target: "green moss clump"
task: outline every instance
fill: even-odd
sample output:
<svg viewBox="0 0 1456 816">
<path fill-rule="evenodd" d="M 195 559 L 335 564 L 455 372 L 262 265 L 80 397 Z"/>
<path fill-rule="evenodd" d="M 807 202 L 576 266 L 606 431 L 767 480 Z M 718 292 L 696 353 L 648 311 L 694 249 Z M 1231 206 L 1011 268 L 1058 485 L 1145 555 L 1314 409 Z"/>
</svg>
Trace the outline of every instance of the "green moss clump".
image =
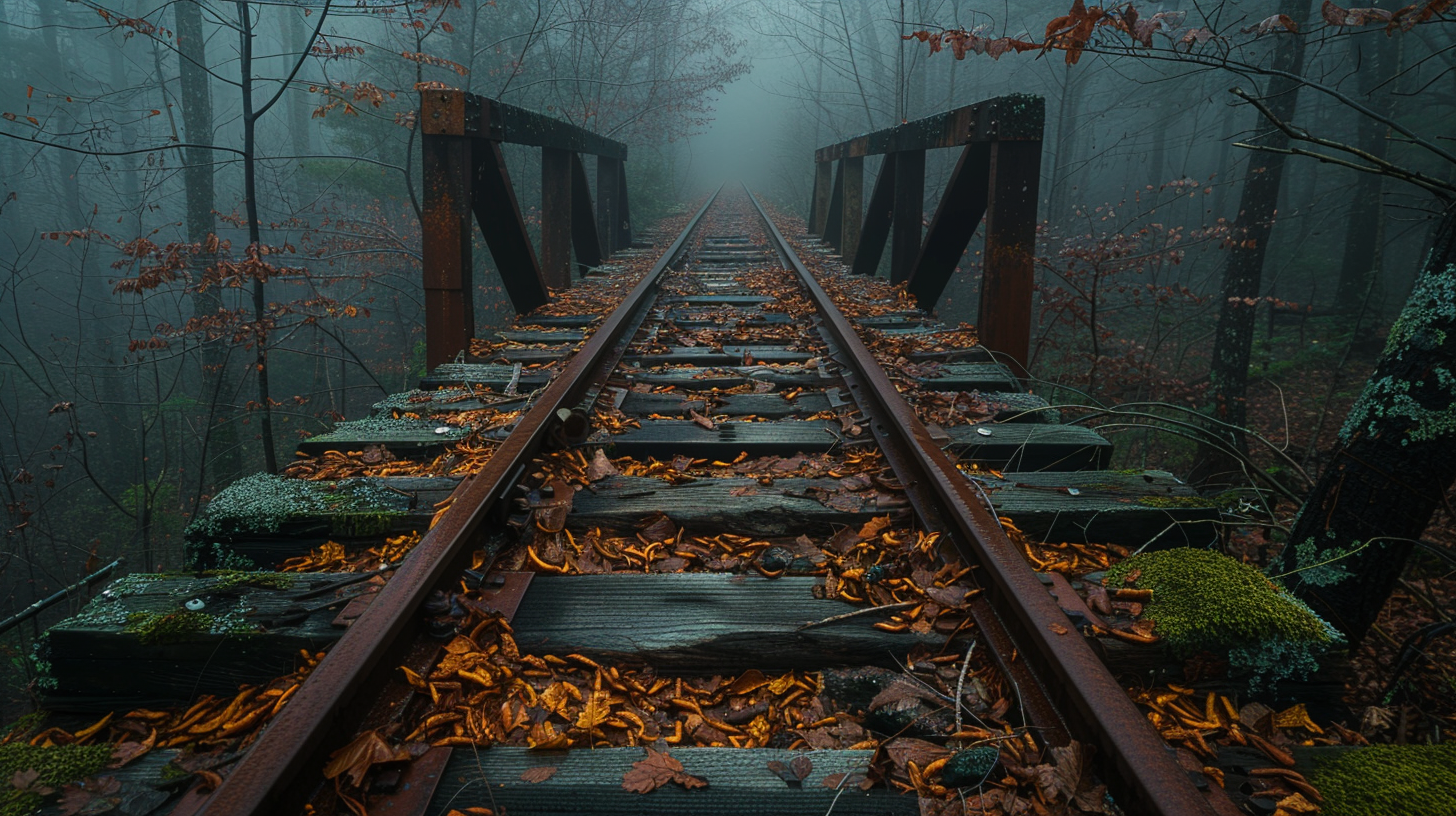
<svg viewBox="0 0 1456 816">
<path fill-rule="evenodd" d="M 1143 496 L 1138 499 L 1139 504 L 1150 507 L 1166 509 L 1185 508 L 1210 508 L 1215 506 L 1212 501 L 1196 496 Z"/>
<path fill-rule="evenodd" d="M 241 586 L 250 586 L 281 590 L 290 589 L 296 582 L 297 576 L 287 573 L 226 569 L 204 571 L 202 575 L 215 579 L 207 591 L 215 592 Z"/>
<path fill-rule="evenodd" d="M 1104 580 L 1108 586 L 1124 586 L 1124 578 L 1137 569 L 1135 588 L 1152 590 L 1152 598 L 1145 608 L 1145 616 L 1156 624 L 1156 633 L 1177 656 L 1187 656 L 1200 650 L 1229 651 L 1231 665 L 1252 675 L 1251 685 L 1272 684 L 1281 679 L 1317 668 L 1316 658 L 1341 640 L 1340 633 L 1257 569 L 1211 550 L 1179 548 L 1135 555 L 1109 569 Z"/>
<path fill-rule="evenodd" d="M 213 616 L 203 612 L 180 611 L 167 613 L 149 612 L 136 612 L 128 615 L 124 632 L 137 634 L 140 643 L 150 645 L 173 642 L 209 632 L 213 624 Z"/>
<path fill-rule="evenodd" d="M 32 787 L 48 787 L 58 789 L 62 786 L 88 777 L 100 770 L 110 761 L 112 748 L 106 745 L 80 746 L 71 745 L 46 747 L 34 746 L 22 742 L 0 745 L 0 777 L 7 785 L 17 772 L 35 770 L 39 775 Z M 43 805 L 43 797 L 33 791 L 20 791 L 10 788 L 0 800 L 0 816 L 28 816 Z"/>
<path fill-rule="evenodd" d="M 1319 763 L 1310 781 L 1325 798 L 1321 812 L 1327 816 L 1431 816 L 1456 814 L 1456 743 L 1437 745 L 1382 745 L 1354 749 Z"/>
<path fill-rule="evenodd" d="M 294 520 L 308 520 L 323 516 L 365 517 L 370 521 L 362 522 L 374 535 L 381 522 L 408 512 L 409 498 L 385 487 L 376 480 L 365 478 L 346 479 L 336 482 L 289 479 L 269 474 L 256 474 L 235 482 L 215 496 L 203 512 L 187 529 L 187 538 L 194 542 L 213 542 L 239 535 L 278 534 L 284 525 Z M 344 524 L 361 523 L 356 519 Z"/>
</svg>

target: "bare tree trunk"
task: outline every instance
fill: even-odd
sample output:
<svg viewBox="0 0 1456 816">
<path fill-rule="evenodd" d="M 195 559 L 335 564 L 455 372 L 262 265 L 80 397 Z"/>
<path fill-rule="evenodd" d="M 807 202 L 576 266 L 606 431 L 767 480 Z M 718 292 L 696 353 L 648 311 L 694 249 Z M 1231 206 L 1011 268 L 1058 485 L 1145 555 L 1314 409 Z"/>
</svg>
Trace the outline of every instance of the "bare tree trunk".
<svg viewBox="0 0 1456 816">
<path fill-rule="evenodd" d="M 1342 428 L 1334 454 L 1296 520 L 1278 565 L 1298 594 L 1357 643 L 1370 630 L 1400 576 L 1410 552 L 1456 478 L 1456 305 L 1448 294 L 1456 288 L 1456 208 L 1447 206 L 1422 272 L 1390 335 L 1384 352 Z"/>
<path fill-rule="evenodd" d="M 215 231 L 215 175 L 211 152 L 204 147 L 213 143 L 213 108 L 201 9 L 196 0 L 183 0 L 175 5 L 183 122 L 187 143 L 200 146 L 188 148 L 183 176 L 186 208 L 186 229 L 189 242 L 204 243 Z M 208 423 L 203 442 L 203 475 L 217 485 L 231 483 L 242 475 L 242 458 L 235 417 L 225 404 L 224 390 L 230 379 L 227 371 L 228 353 L 223 339 L 210 340 L 204 337 L 201 348 L 201 377 L 203 401 L 208 413 Z M 198 316 L 219 314 L 224 308 L 219 288 L 209 287 L 193 296 L 194 311 Z M 210 265 L 215 259 L 207 254 L 196 258 L 201 266 Z"/>
<path fill-rule="evenodd" d="M 261 245 L 261 235 L 257 201 L 256 176 L 256 127 L 258 112 L 254 110 L 253 93 L 253 27 L 248 0 L 237 0 L 240 46 L 240 84 L 242 97 L 244 200 L 250 247 Z M 268 361 L 268 340 L 265 285 L 261 278 L 256 278 L 252 286 L 253 316 L 257 329 L 254 335 L 260 426 L 266 472 L 277 473 L 278 465 L 273 429 Z"/>
<path fill-rule="evenodd" d="M 1380 262 L 1376 225 L 1384 216 L 1382 199 L 1385 177 L 1371 173 L 1358 173 L 1353 186 L 1346 235 L 1346 242 L 1336 297 L 1336 310 L 1350 315 L 1360 310 L 1367 301 L 1367 293 L 1374 282 Z M 1381 77 L 1392 75 L 1396 44 L 1388 37 L 1366 38 L 1351 37 L 1350 41 L 1352 64 L 1360 66 L 1358 75 L 1362 102 L 1387 115 L 1393 115 L 1395 95 L 1387 91 L 1375 98 Z M 1386 127 L 1369 116 L 1357 114 L 1357 148 L 1383 160 L 1387 153 Z"/>
<path fill-rule="evenodd" d="M 1246 402 L 1249 361 L 1265 257 L 1279 199 L 1285 161 L 1283 154 L 1261 152 L 1251 157 L 1244 179 L 1240 208 L 1233 225 L 1234 248 L 1230 251 L 1224 274 L 1210 373 L 1212 409 L 1216 418 L 1241 429 L 1247 422 Z M 1201 483 L 1228 483 L 1239 476 L 1230 460 L 1211 446 L 1201 446 L 1191 478 Z M 1271 77 L 1264 98 L 1273 115 L 1286 122 L 1291 120 L 1297 106 L 1298 80 L 1276 75 Z M 1291 34 L 1278 37 L 1271 67 L 1298 77 L 1303 66 L 1304 37 Z M 1288 137 L 1272 125 L 1252 141 L 1275 149 L 1288 147 Z M 1308 18 L 1309 0 L 1282 0 L 1279 11 L 1301 21 Z M 1229 432 L 1227 442 L 1242 450 L 1246 443 L 1242 431 Z"/>
</svg>

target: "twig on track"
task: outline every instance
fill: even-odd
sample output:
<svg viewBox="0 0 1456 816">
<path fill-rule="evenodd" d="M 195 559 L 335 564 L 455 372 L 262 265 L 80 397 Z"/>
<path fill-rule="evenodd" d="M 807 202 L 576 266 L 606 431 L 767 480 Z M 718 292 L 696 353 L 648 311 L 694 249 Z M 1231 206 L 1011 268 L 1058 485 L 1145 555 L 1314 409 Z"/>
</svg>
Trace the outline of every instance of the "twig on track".
<svg viewBox="0 0 1456 816">
<path fill-rule="evenodd" d="M 801 631 L 826 625 L 870 613 L 886 611 L 892 611 L 914 607 L 922 603 L 917 601 L 909 601 L 859 609 L 804 624 L 796 628 L 795 631 Z"/>
<path fill-rule="evenodd" d="M 962 728 L 962 712 L 963 688 L 970 660 L 977 642 L 973 639 L 967 650 L 965 657 L 962 663 L 956 688 L 955 722 L 956 732 L 960 732 Z"/>
</svg>

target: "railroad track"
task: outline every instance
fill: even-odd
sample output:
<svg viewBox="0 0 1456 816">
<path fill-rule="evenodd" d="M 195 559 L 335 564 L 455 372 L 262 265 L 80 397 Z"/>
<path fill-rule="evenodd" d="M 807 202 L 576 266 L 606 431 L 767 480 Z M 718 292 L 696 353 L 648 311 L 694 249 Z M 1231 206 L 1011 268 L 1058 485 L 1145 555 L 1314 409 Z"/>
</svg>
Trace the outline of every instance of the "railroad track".
<svg viewBox="0 0 1456 816">
<path fill-rule="evenodd" d="M 890 287 L 837 274 L 811 238 L 790 239 L 747 191 L 719 191 L 657 247 L 637 249 L 574 304 L 523 322 L 469 361 L 441 366 L 424 378 L 428 389 L 381 403 L 383 417 L 304 443 L 298 476 L 361 476 L 410 505 L 385 519 L 333 509 L 325 532 L 242 535 L 221 517 L 255 515 L 254 505 L 220 502 L 209 513 L 210 545 L 219 540 L 262 563 L 292 555 L 290 599 L 273 617 L 274 629 L 316 619 L 328 622 L 303 647 L 327 652 L 242 754 L 223 757 L 227 773 L 215 791 L 191 794 L 176 811 L 222 815 L 345 812 L 366 802 L 370 813 L 682 813 L 915 813 L 961 806 L 995 770 L 1049 764 L 1071 775 L 1067 796 L 1101 789 L 1124 814 L 1212 814 L 1227 803 L 1179 761 L 1068 618 L 1070 585 L 1033 571 L 1019 530 L 1002 526 L 998 513 L 1039 537 L 1055 538 L 1073 524 L 1090 539 L 1195 535 L 1208 510 L 1114 513 L 1111 504 L 1078 517 L 1081 490 L 1125 477 L 1172 497 L 1189 491 L 1163 476 L 1104 473 L 1111 445 L 1089 430 L 1063 425 L 963 328 L 942 326 L 898 300 Z M 397 541 L 360 575 L 299 572 L 327 560 L 309 548 L 347 528 L 360 539 Z M 392 463 L 436 456 L 436 477 L 387 478 Z M 443 475 L 472 457 L 476 471 L 457 486 Z M 58 699 L 97 701 L 63 683 Z M 407 530 L 433 523 L 416 545 Z M 245 649 L 238 662 L 267 663 Z M 994 507 L 985 486 L 1001 481 Z"/>
</svg>

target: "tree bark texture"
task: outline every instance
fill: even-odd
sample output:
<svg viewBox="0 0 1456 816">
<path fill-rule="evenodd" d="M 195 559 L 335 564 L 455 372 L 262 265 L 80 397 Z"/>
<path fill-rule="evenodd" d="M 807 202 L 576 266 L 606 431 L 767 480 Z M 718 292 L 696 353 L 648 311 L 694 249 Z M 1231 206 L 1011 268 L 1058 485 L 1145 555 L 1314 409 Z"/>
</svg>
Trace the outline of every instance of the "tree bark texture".
<svg viewBox="0 0 1456 816">
<path fill-rule="evenodd" d="M 1380 263 L 1380 231 L 1376 227 L 1383 216 L 1382 195 L 1385 177 L 1372 173 L 1359 173 L 1354 181 L 1346 234 L 1346 243 L 1336 296 L 1336 307 L 1341 313 L 1355 315 L 1363 309 Z M 1381 113 L 1393 114 L 1395 95 L 1387 91 L 1382 93 L 1379 87 L 1382 77 L 1389 76 L 1394 68 L 1396 43 L 1389 37 L 1351 38 L 1351 64 L 1359 66 L 1359 88 L 1363 103 L 1374 104 Z M 1356 113 L 1356 147 L 1383 160 L 1387 153 L 1386 126 L 1367 116 Z"/>
<path fill-rule="evenodd" d="M 1393 328 L 1379 362 L 1342 428 L 1334 455 L 1298 516 L 1278 566 L 1288 585 L 1356 643 L 1369 631 L 1400 575 L 1413 546 L 1456 477 L 1456 210 L 1448 206 L 1419 279 Z"/>
<path fill-rule="evenodd" d="M 1247 375 L 1264 262 L 1275 218 L 1286 156 L 1276 153 L 1256 152 L 1250 157 L 1241 194 L 1240 208 L 1233 225 L 1233 242 L 1222 281 L 1219 318 L 1213 348 L 1210 375 L 1212 409 L 1217 419 L 1242 428 L 1246 423 Z M 1263 98 L 1273 115 L 1286 123 L 1294 116 L 1300 82 L 1285 76 L 1272 76 Z M 1275 45 L 1272 68 L 1298 75 L 1302 69 L 1304 44 L 1302 36 L 1280 36 Z M 1218 480 L 1227 476 L 1228 459 L 1205 446 L 1194 474 L 1199 481 Z M 1266 122 L 1266 131 L 1251 141 L 1277 150 L 1288 147 L 1288 137 Z M 1308 0 L 1282 0 L 1279 11 L 1299 20 L 1307 19 L 1309 8 Z M 1245 445 L 1242 433 L 1235 432 L 1230 441 L 1240 449 Z"/>
<path fill-rule="evenodd" d="M 215 230 L 215 172 L 210 151 L 205 146 L 213 143 L 213 108 L 201 8 L 194 0 L 185 0 L 175 5 L 183 125 L 187 143 L 200 146 L 187 148 L 183 176 L 186 212 L 185 221 L 189 243 L 203 243 Z M 224 340 L 204 338 L 201 347 L 201 377 L 203 401 L 209 413 L 208 431 L 204 441 L 204 471 L 215 485 L 224 485 L 238 478 L 242 471 L 241 450 L 234 416 L 225 406 L 228 352 Z M 209 287 L 193 296 L 195 316 L 216 315 L 224 309 L 219 287 Z M 215 259 L 199 253 L 196 260 L 201 267 L 213 263 Z"/>
</svg>

